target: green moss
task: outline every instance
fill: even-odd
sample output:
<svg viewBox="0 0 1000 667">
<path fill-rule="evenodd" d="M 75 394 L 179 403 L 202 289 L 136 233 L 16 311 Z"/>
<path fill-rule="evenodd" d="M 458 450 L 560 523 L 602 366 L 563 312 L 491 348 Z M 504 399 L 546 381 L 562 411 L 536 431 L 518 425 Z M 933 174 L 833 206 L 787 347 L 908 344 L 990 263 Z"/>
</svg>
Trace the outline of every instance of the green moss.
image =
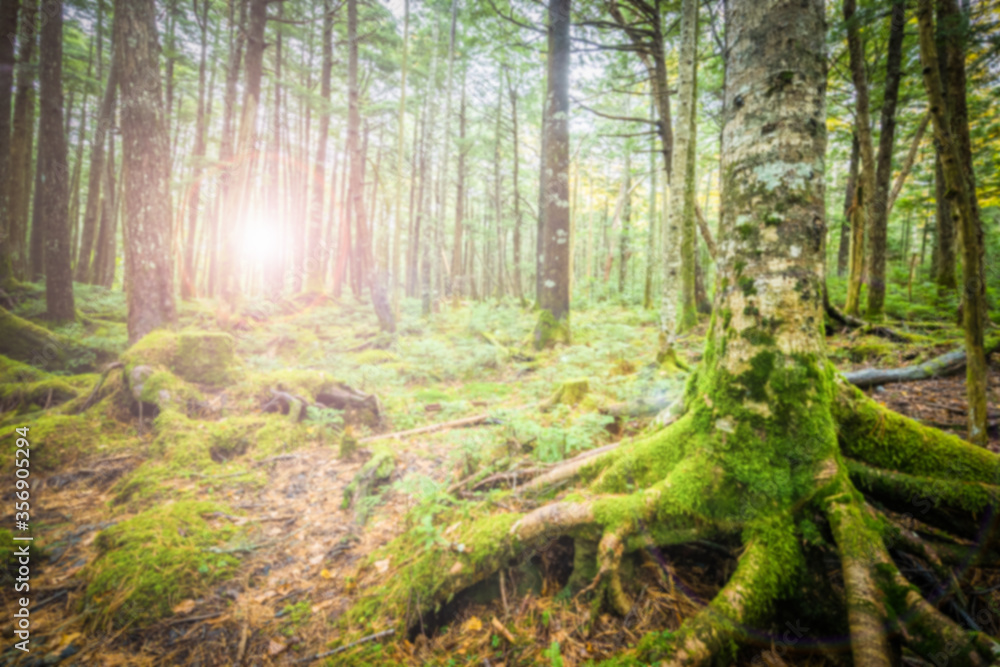
<svg viewBox="0 0 1000 667">
<path fill-rule="evenodd" d="M 539 309 L 537 322 L 534 333 L 534 349 L 541 350 L 559 344 L 570 344 L 570 333 L 569 314 L 558 320 L 547 309 Z"/>
<path fill-rule="evenodd" d="M 204 401 L 203 395 L 193 387 L 167 370 L 154 370 L 151 374 L 141 379 L 139 394 L 139 400 L 155 405 L 162 411 L 167 410 L 177 410 L 185 413 L 189 404 Z"/>
<path fill-rule="evenodd" d="M 233 368 L 236 362 L 234 351 L 234 340 L 229 334 L 212 332 L 182 332 L 178 335 L 177 356 L 174 363 L 176 374 L 188 381 L 218 386 L 222 386 L 232 379 Z"/>
<path fill-rule="evenodd" d="M 758 294 L 753 279 L 747 276 L 743 276 L 738 279 L 738 284 L 744 296 L 752 296 Z"/>
<path fill-rule="evenodd" d="M 233 338 L 228 334 L 215 332 L 187 331 L 178 334 L 161 329 L 146 335 L 125 352 L 121 357 L 129 369 L 137 365 L 148 365 L 170 370 L 185 381 L 217 386 L 221 386 L 234 379 L 234 367 L 236 363 Z"/>
<path fill-rule="evenodd" d="M 985 449 L 976 447 L 954 435 L 924 426 L 915 421 L 881 406 L 845 380 L 838 378 L 833 411 L 839 430 L 841 446 L 845 455 L 865 462 L 874 466 L 918 476 L 926 476 L 952 480 L 996 484 L 1000 483 L 1000 457 Z"/>
<path fill-rule="evenodd" d="M 354 355 L 354 361 L 360 365 L 373 365 L 391 362 L 399 360 L 399 355 L 387 350 L 375 349 L 368 349 Z"/>
<path fill-rule="evenodd" d="M 75 368 L 89 370 L 95 360 L 95 353 L 71 338 L 57 334 L 18 316 L 0 307 L 0 354 L 13 360 L 23 362 L 35 367 L 51 371 Z"/>
<path fill-rule="evenodd" d="M 71 416 L 49 413 L 44 413 L 22 424 L 29 429 L 28 439 L 30 443 L 30 465 L 34 471 L 49 471 L 59 469 L 69 465 L 82 455 L 89 453 L 99 445 L 108 432 L 100 419 L 80 416 Z M 3 434 L 3 449 L 5 460 L 12 461 L 17 435 L 11 432 Z"/>
<path fill-rule="evenodd" d="M 579 378 L 562 382 L 553 394 L 541 406 L 542 409 L 548 409 L 560 404 L 571 406 L 576 406 L 587 396 L 590 390 L 590 384 L 588 378 Z"/>
<path fill-rule="evenodd" d="M 754 327 L 750 327 L 740 332 L 740 336 L 749 342 L 753 345 L 764 346 L 769 346 L 774 345 L 775 341 L 774 337 L 766 331 L 760 328 Z"/>
<path fill-rule="evenodd" d="M 212 525 L 204 517 L 215 512 L 229 513 L 227 508 L 209 502 L 181 501 L 149 509 L 99 533 L 95 541 L 98 557 L 84 569 L 84 575 L 88 583 L 83 603 L 97 609 L 91 624 L 101 628 L 140 627 L 172 614 L 171 608 L 183 600 L 201 595 L 209 585 L 233 575 L 239 560 L 231 555 L 211 552 L 236 535 L 236 529 L 227 523 Z"/>
</svg>

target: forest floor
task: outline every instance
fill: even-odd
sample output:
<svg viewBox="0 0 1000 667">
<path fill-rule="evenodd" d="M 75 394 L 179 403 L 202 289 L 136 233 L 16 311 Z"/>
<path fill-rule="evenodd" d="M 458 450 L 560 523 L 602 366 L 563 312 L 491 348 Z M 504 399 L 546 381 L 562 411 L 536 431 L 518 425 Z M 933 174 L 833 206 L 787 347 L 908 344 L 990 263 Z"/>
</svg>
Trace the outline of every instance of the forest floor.
<svg viewBox="0 0 1000 667">
<path fill-rule="evenodd" d="M 100 378 L 96 373 L 32 377 L 32 382 L 13 383 L 14 363 L 6 360 L 0 390 L 4 477 L 12 479 L 14 427 L 29 426 L 33 451 L 32 524 L 38 550 L 33 553 L 31 654 L 0 646 L 0 665 L 137 665 L 438 664 L 575 666 L 612 656 L 650 631 L 670 631 L 705 604 L 729 577 L 735 561 L 727 545 L 704 543 L 642 555 L 631 581 L 637 605 L 625 619 L 606 613 L 591 619 L 591 605 L 565 592 L 573 546 L 559 541 L 469 592 L 431 618 L 422 618 L 409 637 L 379 637 L 320 658 L 355 639 L 340 617 L 372 581 L 390 577 L 411 554 L 376 551 L 407 529 L 425 536 L 427 546 L 446 544 L 456 526 L 440 527 L 433 518 L 447 508 L 496 507 L 499 511 L 519 502 L 495 489 L 515 486 L 551 464 L 646 429 L 649 416 L 616 418 L 607 413 L 641 397 L 659 404 L 681 394 L 685 378 L 657 368 L 658 329 L 655 315 L 611 302 L 573 313 L 573 345 L 536 354 L 529 345 L 534 318 L 515 304 L 442 304 L 438 313 L 422 319 L 417 301 L 406 301 L 397 336 L 378 335 L 374 314 L 347 298 L 344 305 L 315 300 L 221 323 L 209 302 L 191 302 L 181 307 L 181 328 L 232 332 L 239 366 L 227 383 L 174 385 L 176 394 L 192 391 L 178 418 L 132 414 L 110 380 L 97 402 L 74 415 Z M 900 366 L 931 358 L 960 345 L 959 331 L 939 322 L 917 330 L 920 342 L 904 344 L 842 332 L 829 337 L 831 357 L 840 369 Z M 964 382 L 960 376 L 872 389 L 869 393 L 891 408 L 925 422 L 962 433 L 965 414 Z M 82 323 L 58 331 L 95 351 L 79 363 L 95 371 L 125 348 L 123 295 L 78 285 Z M 848 643 L 820 628 L 807 628 L 811 641 L 791 642 L 766 633 L 740 655 L 740 664 L 848 665 Z M 378 400 L 377 415 L 355 415 L 314 405 L 317 374 Z M 275 406 L 274 390 L 299 395 L 313 388 L 303 420 L 263 410 Z M 966 579 L 966 591 L 986 605 L 1000 571 L 976 568 Z M 34 319 L 45 305 L 40 290 L 26 285 L 16 297 L 18 316 Z M 562 383 L 586 378 L 588 392 L 567 404 L 549 400 Z M 698 364 L 706 323 L 679 345 L 687 362 Z M 471 425 L 382 439 L 367 438 L 482 416 Z M 13 586 L 3 582 L 4 619 L 12 619 L 16 603 Z M 992 418 L 991 449 L 1000 452 L 1000 412 Z M 372 484 L 367 493 L 347 490 L 361 472 Z M 12 502 L 5 504 L 0 526 L 13 526 Z M 995 397 L 1000 389 L 1000 365 L 994 362 L 991 379 Z M 354 455 L 341 455 L 345 439 L 360 441 Z M 10 544 L 10 534 L 0 530 L 0 550 Z"/>
</svg>

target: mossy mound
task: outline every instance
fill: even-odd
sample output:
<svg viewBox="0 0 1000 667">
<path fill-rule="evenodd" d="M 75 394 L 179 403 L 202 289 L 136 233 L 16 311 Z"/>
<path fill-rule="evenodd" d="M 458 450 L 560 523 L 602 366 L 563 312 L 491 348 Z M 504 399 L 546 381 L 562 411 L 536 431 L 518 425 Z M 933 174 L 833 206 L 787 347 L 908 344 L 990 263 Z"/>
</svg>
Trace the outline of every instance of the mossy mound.
<svg viewBox="0 0 1000 667">
<path fill-rule="evenodd" d="M 189 331 L 177 333 L 166 331 L 157 331 L 149 334 L 137 342 L 121 356 L 128 369 L 138 365 L 147 365 L 168 369 L 184 381 L 215 386 L 223 386 L 235 379 L 237 362 L 234 350 L 234 340 L 229 334 L 203 331 Z"/>
<path fill-rule="evenodd" d="M 179 378 L 168 370 L 154 368 L 150 366 L 140 365 L 132 368 L 128 374 L 128 383 L 133 398 L 141 403 L 156 406 L 156 411 L 153 415 L 169 410 L 191 413 L 195 407 L 203 402 L 203 397 L 199 391 Z"/>
<path fill-rule="evenodd" d="M 24 362 L 38 368 L 50 371 L 72 369 L 91 370 L 95 357 L 94 352 L 70 338 L 57 334 L 18 316 L 0 307 L 0 354 L 17 361 Z"/>
<path fill-rule="evenodd" d="M 28 439 L 31 444 L 31 468 L 36 471 L 49 471 L 64 467 L 80 456 L 90 453 L 111 434 L 102 420 L 57 414 L 42 414 L 36 418 L 22 424 L 28 428 Z M 3 441 L 3 455 L 5 460 L 13 461 L 17 436 L 11 432 Z"/>
<path fill-rule="evenodd" d="M 540 405 L 540 409 L 547 410 L 559 404 L 570 406 L 575 406 L 581 403 L 586 398 L 590 391 L 590 386 L 588 378 L 580 378 L 562 382 L 551 396 Z"/>
<path fill-rule="evenodd" d="M 210 502 L 181 501 L 151 508 L 98 534 L 95 544 L 100 555 L 83 571 L 88 582 L 83 605 L 95 608 L 91 623 L 94 627 L 108 630 L 127 626 L 140 627 L 172 614 L 172 609 L 179 601 L 201 594 L 208 585 L 231 577 L 240 561 L 219 547 L 237 535 L 237 529 L 227 524 L 213 525 L 203 517 L 216 512 L 228 513 L 228 509 Z"/>
</svg>

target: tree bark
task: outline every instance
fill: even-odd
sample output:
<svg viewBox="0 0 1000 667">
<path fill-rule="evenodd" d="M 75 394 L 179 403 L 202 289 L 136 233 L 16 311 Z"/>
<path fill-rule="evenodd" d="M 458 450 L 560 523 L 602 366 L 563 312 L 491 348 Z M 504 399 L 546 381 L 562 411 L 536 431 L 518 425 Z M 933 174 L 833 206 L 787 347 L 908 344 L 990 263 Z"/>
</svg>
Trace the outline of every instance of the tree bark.
<svg viewBox="0 0 1000 667">
<path fill-rule="evenodd" d="M 102 193 L 101 202 L 100 224 L 94 256 L 93 267 L 94 284 L 98 284 L 110 289 L 114 280 L 116 264 L 116 240 L 117 214 L 120 200 L 121 182 L 116 186 L 115 173 L 114 133 L 108 133 L 108 148 L 104 164 L 101 189 Z M 114 117 L 114 102 L 110 116 Z"/>
<path fill-rule="evenodd" d="M 894 0 L 889 20 L 890 26 L 887 54 L 887 69 L 880 123 L 880 133 L 875 176 L 875 188 L 870 208 L 869 241 L 870 245 L 869 283 L 867 317 L 872 320 L 879 320 L 883 317 L 886 286 L 886 276 L 887 228 L 889 208 L 889 190 L 892 173 L 892 162 L 896 123 L 896 111 L 901 75 L 902 49 L 906 19 L 904 0 Z"/>
<path fill-rule="evenodd" d="M 205 106 L 209 5 L 209 0 L 203 0 L 199 11 L 198 0 L 194 0 L 194 8 L 200 31 L 200 50 L 198 70 L 198 87 L 194 144 L 192 152 L 193 165 L 192 174 L 192 183 L 187 192 L 186 200 L 187 206 L 187 228 L 184 244 L 183 266 L 181 278 L 181 298 L 192 299 L 196 293 L 196 234 L 201 195 L 202 162 L 205 156 L 207 123 Z"/>
<path fill-rule="evenodd" d="M 848 265 L 851 234 L 852 207 L 854 202 L 857 185 L 859 169 L 859 144 L 856 130 L 852 135 L 852 144 L 843 210 L 843 218 L 841 225 L 837 264 L 837 277 L 842 277 Z"/>
<path fill-rule="evenodd" d="M 28 255 L 27 241 L 29 206 L 33 184 L 31 154 L 34 134 L 35 94 L 33 85 L 34 71 L 30 65 L 36 42 L 34 24 L 37 11 L 37 0 L 27 0 L 22 7 L 19 35 L 18 65 L 16 75 L 16 85 L 9 164 L 9 179 L 0 182 L 0 187 L 7 189 L 7 227 L 13 276 L 20 281 L 28 276 Z"/>
<path fill-rule="evenodd" d="M 467 102 L 466 93 L 466 84 L 468 64 L 463 60 L 462 73 L 462 89 L 459 116 L 459 135 L 455 215 L 452 262 L 452 289 L 453 302 L 457 305 L 460 298 L 466 292 L 467 273 L 465 269 L 465 258 L 462 251 L 463 247 L 465 205 L 465 180 L 466 158 L 468 149 L 466 145 Z"/>
<path fill-rule="evenodd" d="M 310 211 L 307 246 L 312 253 L 316 253 L 322 245 L 325 167 L 330 121 L 330 104 L 332 59 L 332 39 L 333 21 L 331 0 L 324 0 L 321 45 L 322 59 L 320 79 L 320 104 L 318 136 L 316 140 L 316 154 L 312 169 L 312 199 Z M 323 263 L 319 257 L 310 257 L 305 266 L 306 275 L 305 288 L 307 292 L 319 293 L 323 291 L 324 276 Z M 348 142 L 350 147 L 352 128 L 349 119 Z M 356 49 L 353 36 L 349 35 L 351 48 Z M 352 131 L 358 132 L 355 126 Z M 352 153 L 352 168 L 354 158 Z M 356 103 L 352 97 L 352 104 Z"/>
<path fill-rule="evenodd" d="M 698 2 L 694 0 L 681 0 L 681 39 L 678 82 L 678 120 L 674 136 L 673 173 L 677 178 L 671 184 L 670 208 L 671 228 L 680 234 L 676 239 L 680 246 L 680 287 L 679 300 L 673 326 L 673 334 L 685 332 L 697 324 L 696 273 L 696 236 L 695 205 L 696 188 L 695 167 L 696 155 Z"/>
<path fill-rule="evenodd" d="M 69 187 L 66 138 L 63 132 L 62 47 L 63 6 L 61 0 L 53 0 L 46 7 L 47 19 L 40 31 L 39 94 L 40 103 L 38 161 L 39 186 L 35 193 L 36 222 L 43 234 L 47 316 L 56 321 L 75 320 L 71 265 L 70 233 L 68 217 Z"/>
<path fill-rule="evenodd" d="M 643 300 L 643 308 L 650 311 L 654 306 L 653 288 L 654 282 L 654 276 L 659 265 L 658 258 L 661 250 L 658 243 L 659 235 L 657 227 L 657 210 L 658 166 L 655 147 L 655 137 L 651 135 L 650 140 L 650 156 L 649 160 L 650 176 L 649 217 L 647 243 L 647 256 Z M 656 113 L 655 98 L 650 101 L 650 118 L 655 119 Z"/>
<path fill-rule="evenodd" d="M 9 204 L 9 189 L 8 184 L 11 178 L 10 162 L 11 134 L 11 113 L 14 66 L 15 62 L 14 39 L 17 29 L 20 0 L 9 0 L 0 6 L 0 282 L 13 275 L 13 257 L 11 243 L 11 226 Z"/>
<path fill-rule="evenodd" d="M 94 273 L 91 259 L 97 234 L 100 213 L 101 185 L 104 175 L 105 148 L 107 131 L 114 126 L 113 109 L 118 84 L 117 69 L 113 61 L 111 66 L 94 132 L 91 149 L 87 197 L 76 269 L 76 281 L 88 283 L 94 282 Z"/>
<path fill-rule="evenodd" d="M 116 0 L 114 18 L 114 55 L 122 97 L 121 120 L 123 167 L 125 174 L 124 211 L 129 343 L 133 343 L 155 329 L 172 324 L 176 319 L 171 248 L 171 213 L 169 183 L 169 148 L 158 64 L 160 53 L 156 30 L 156 8 L 154 0 Z"/>
<path fill-rule="evenodd" d="M 513 244 L 513 258 L 513 291 L 522 306 L 526 305 L 522 283 L 521 266 L 522 258 L 522 227 L 523 223 L 519 182 L 519 168 L 520 152 L 518 110 L 518 92 L 514 86 L 510 72 L 508 70 L 508 89 L 511 106 L 511 112 L 513 156 L 512 182 L 514 215 Z"/>
<path fill-rule="evenodd" d="M 569 259 L 571 244 L 569 224 L 569 124 L 570 14 L 571 0 L 551 0 L 548 10 L 548 40 L 546 100 L 543 135 L 544 173 L 544 205 L 543 228 L 538 243 L 541 265 L 541 278 L 539 286 L 539 317 L 534 334 L 534 346 L 539 349 L 570 340 L 569 283 Z"/>
<path fill-rule="evenodd" d="M 918 11 L 921 59 L 925 87 L 927 91 L 936 139 L 940 146 L 941 164 L 951 211 L 962 236 L 963 282 L 963 320 L 967 361 L 966 383 L 968 407 L 969 441 L 984 446 L 988 443 L 987 422 L 987 367 L 984 340 L 986 313 L 982 226 L 978 216 L 973 178 L 963 154 L 968 142 L 956 136 L 955 125 L 964 123 L 967 133 L 967 116 L 963 113 L 965 89 L 949 79 L 950 98 L 945 98 L 939 67 L 937 48 L 935 43 L 931 0 L 920 0 Z M 945 16 L 958 14 L 953 0 L 939 0 Z M 954 67 L 961 68 L 964 76 L 964 59 L 955 63 Z M 949 66 L 949 76 L 957 76 L 957 72 Z M 960 50 L 961 46 L 951 45 Z"/>
<path fill-rule="evenodd" d="M 856 14 L 856 0 L 843 0 L 843 13 L 847 27 L 848 48 L 852 77 L 856 93 L 856 130 L 858 136 L 861 166 L 856 198 L 858 202 L 852 219 L 852 228 L 847 298 L 845 308 L 848 315 L 858 315 L 864 270 L 865 246 L 865 229 L 869 218 L 875 183 L 875 160 L 871 131 L 869 93 L 863 42 L 861 38 Z"/>
</svg>

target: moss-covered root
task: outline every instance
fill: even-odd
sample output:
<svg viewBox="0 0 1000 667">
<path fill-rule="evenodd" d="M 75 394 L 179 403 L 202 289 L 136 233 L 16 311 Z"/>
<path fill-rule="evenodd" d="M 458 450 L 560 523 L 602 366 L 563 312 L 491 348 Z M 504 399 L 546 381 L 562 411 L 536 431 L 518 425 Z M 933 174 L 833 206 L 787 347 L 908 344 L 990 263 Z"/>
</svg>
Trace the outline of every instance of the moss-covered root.
<svg viewBox="0 0 1000 667">
<path fill-rule="evenodd" d="M 953 435 L 925 426 L 880 405 L 842 378 L 838 376 L 832 410 L 838 426 L 842 450 L 846 456 L 876 467 L 895 470 L 908 474 L 944 479 L 991 484 L 1000 484 L 1000 456 L 971 444 Z"/>
<path fill-rule="evenodd" d="M 852 652 L 854 664 L 876 667 L 888 667 L 892 664 L 888 640 L 885 629 L 887 616 L 883 596 L 877 582 L 872 554 L 877 547 L 881 547 L 881 537 L 863 521 L 856 499 L 848 492 L 831 497 L 828 501 L 826 512 L 840 555 L 846 591 L 848 619 L 852 640 Z"/>
<path fill-rule="evenodd" d="M 897 613 L 905 625 L 904 641 L 912 651 L 936 664 L 945 664 L 966 667 L 995 664 L 1000 648 L 991 638 L 981 632 L 967 632 L 925 600 L 917 589 L 910 584 L 883 552 L 880 557 L 884 565 L 880 568 L 883 588 L 890 591 L 890 598 Z"/>
<path fill-rule="evenodd" d="M 949 532 L 971 539 L 983 538 L 981 534 L 987 527 L 983 525 L 983 519 L 992 516 L 1000 502 L 1000 487 L 990 484 L 919 477 L 893 471 L 878 469 L 849 459 L 846 463 L 851 479 L 858 489 L 872 496 L 891 510 L 908 515 Z"/>
<path fill-rule="evenodd" d="M 874 567 L 880 588 L 884 591 L 895 616 L 905 627 L 905 631 L 901 633 L 907 646 L 917 654 L 933 663 L 972 667 L 982 665 L 995 664 L 1000 651 L 1000 646 L 986 634 L 979 632 L 967 632 L 924 599 L 919 590 L 904 577 L 892 561 L 881 539 L 872 539 L 868 544 L 867 556 Z M 855 522 L 860 521 L 860 515 L 856 515 Z"/>
<path fill-rule="evenodd" d="M 801 557 L 794 528 L 786 522 L 779 522 L 782 528 L 762 531 L 748 530 L 745 537 L 749 536 L 735 572 L 709 605 L 683 623 L 669 645 L 664 647 L 653 645 L 645 640 L 639 646 L 639 659 L 643 661 L 664 659 L 663 665 L 706 665 L 720 662 L 731 651 L 743 628 L 755 626 L 771 612 L 774 601 L 789 590 L 789 585 L 795 581 L 801 562 Z"/>
</svg>

